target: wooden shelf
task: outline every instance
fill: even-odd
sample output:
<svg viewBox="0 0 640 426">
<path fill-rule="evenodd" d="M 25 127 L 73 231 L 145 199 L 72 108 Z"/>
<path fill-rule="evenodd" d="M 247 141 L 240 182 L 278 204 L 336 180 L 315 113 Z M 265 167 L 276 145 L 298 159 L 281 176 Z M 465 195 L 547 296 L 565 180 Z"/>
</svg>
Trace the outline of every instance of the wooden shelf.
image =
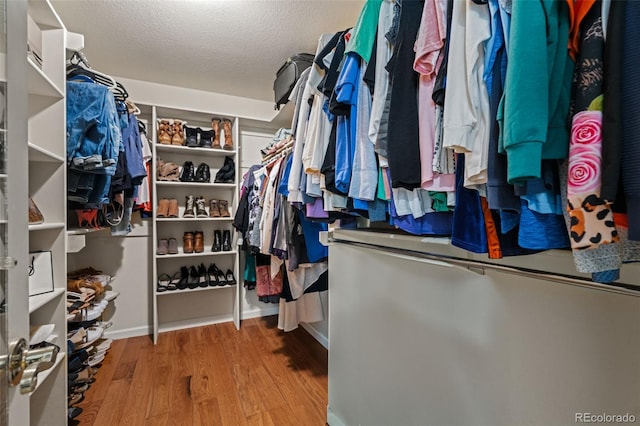
<svg viewBox="0 0 640 426">
<path fill-rule="evenodd" d="M 27 79 L 28 94 L 35 95 L 58 99 L 62 99 L 64 96 L 63 92 L 40 68 L 34 61 L 27 57 L 28 66 Z"/>
<path fill-rule="evenodd" d="M 225 251 L 215 252 L 207 251 L 200 253 L 180 253 L 176 254 L 156 255 L 156 259 L 167 259 L 178 258 L 201 257 L 215 256 L 228 255 L 234 255 L 238 253 L 237 251 L 233 250 L 231 251 Z"/>
<path fill-rule="evenodd" d="M 60 351 L 57 355 L 53 366 L 50 368 L 41 372 L 37 376 L 37 383 L 35 388 L 31 395 L 38 391 L 38 390 L 43 383 L 46 382 L 49 377 L 55 370 L 57 368 L 61 365 L 62 361 L 66 359 L 66 352 Z"/>
<path fill-rule="evenodd" d="M 56 288 L 51 292 L 42 294 L 29 297 L 29 313 L 33 313 L 43 306 L 59 297 L 65 293 L 66 289 L 64 288 Z"/>
<path fill-rule="evenodd" d="M 38 224 L 30 224 L 29 227 L 29 231 L 39 231 L 43 230 L 60 229 L 64 228 L 65 224 L 61 222 L 59 223 L 50 223 L 44 222 L 46 223 Z"/>
<path fill-rule="evenodd" d="M 220 157 L 229 156 L 235 156 L 236 152 L 235 150 L 228 150 L 208 148 L 198 147 L 190 147 L 178 145 L 174 145 L 156 144 L 156 148 L 158 152 L 169 152 L 183 154 L 194 154 L 198 156 L 203 156 L 201 155 L 210 156 Z"/>
<path fill-rule="evenodd" d="M 234 220 L 234 217 L 216 218 L 186 218 L 180 217 L 178 218 L 156 218 L 156 222 L 202 222 L 200 221 L 207 222 L 229 222 Z"/>
<path fill-rule="evenodd" d="M 237 284 L 232 285 L 218 286 L 199 287 L 194 289 L 174 290 L 167 291 L 163 292 L 155 292 L 156 296 L 161 296 L 173 294 L 184 294 L 188 293 L 205 291 L 216 290 L 220 290 L 230 288 L 235 288 Z"/>
<path fill-rule="evenodd" d="M 51 152 L 31 142 L 28 142 L 29 152 L 29 161 L 39 162 L 43 162 L 64 163 L 65 159 L 61 156 Z"/>
<path fill-rule="evenodd" d="M 155 183 L 159 187 L 197 187 L 216 188 L 235 189 L 237 184 L 233 183 L 209 183 L 191 182 L 169 181 L 159 181 Z"/>
</svg>

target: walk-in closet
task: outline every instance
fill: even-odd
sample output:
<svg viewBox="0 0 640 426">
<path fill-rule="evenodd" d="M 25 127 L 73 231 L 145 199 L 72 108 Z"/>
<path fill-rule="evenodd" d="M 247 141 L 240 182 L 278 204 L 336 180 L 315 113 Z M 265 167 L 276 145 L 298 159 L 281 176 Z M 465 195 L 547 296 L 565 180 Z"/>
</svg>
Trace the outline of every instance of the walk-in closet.
<svg viewBox="0 0 640 426">
<path fill-rule="evenodd" d="M 121 0 L 0 0 L 0 305 L 0 426 L 192 425 L 197 426 L 429 426 L 617 424 L 640 424 L 640 219 L 640 151 L 639 2 L 631 0 Z"/>
</svg>

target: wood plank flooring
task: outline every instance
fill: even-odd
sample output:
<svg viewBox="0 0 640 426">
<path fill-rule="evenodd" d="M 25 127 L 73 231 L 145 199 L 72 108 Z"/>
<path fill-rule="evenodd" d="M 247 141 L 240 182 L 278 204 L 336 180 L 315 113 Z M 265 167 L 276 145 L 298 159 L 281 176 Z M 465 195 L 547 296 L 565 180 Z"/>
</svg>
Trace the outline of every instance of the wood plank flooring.
<svg viewBox="0 0 640 426">
<path fill-rule="evenodd" d="M 69 424 L 80 426 L 102 426 L 125 425 L 137 426 L 200 425 L 205 426 L 222 425 L 317 426 L 326 424 L 327 390 L 327 351 L 301 328 L 289 333 L 284 333 L 277 329 L 277 316 L 244 320 L 239 332 L 229 323 L 165 333 L 160 335 L 156 346 L 148 336 L 115 341 L 96 376 L 96 381 L 85 394 L 85 399 L 78 405 L 85 411 Z"/>
</svg>

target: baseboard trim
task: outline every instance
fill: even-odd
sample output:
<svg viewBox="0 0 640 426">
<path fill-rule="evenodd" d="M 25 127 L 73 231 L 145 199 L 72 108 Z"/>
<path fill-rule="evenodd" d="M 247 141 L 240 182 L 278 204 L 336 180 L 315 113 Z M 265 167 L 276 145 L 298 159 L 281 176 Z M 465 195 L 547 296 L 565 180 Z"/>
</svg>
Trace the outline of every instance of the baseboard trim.
<svg viewBox="0 0 640 426">
<path fill-rule="evenodd" d="M 262 309 L 256 309 L 249 311 L 243 311 L 241 316 L 241 320 L 264 317 L 269 316 L 276 315 L 279 313 L 279 309 L 278 305 L 274 305 L 276 306 L 269 307 Z"/>
<path fill-rule="evenodd" d="M 327 424 L 330 426 L 347 426 L 336 414 L 332 412 L 332 411 L 328 406 L 327 408 Z"/>
<path fill-rule="evenodd" d="M 152 334 L 151 326 L 141 326 L 139 327 L 134 327 L 125 329 L 117 330 L 110 331 L 109 329 L 105 330 L 104 337 L 109 338 L 116 340 L 135 337 L 143 336 Z"/>
<path fill-rule="evenodd" d="M 329 346 L 328 337 L 323 334 L 319 331 L 310 323 L 303 323 L 305 322 L 299 324 L 304 329 L 313 337 L 324 347 L 328 350 Z"/>
<path fill-rule="evenodd" d="M 226 315 L 220 315 L 218 316 L 212 316 L 193 319 L 182 320 L 162 323 L 159 324 L 159 333 L 161 333 L 199 327 L 228 322 L 233 322 L 233 317 Z"/>
</svg>

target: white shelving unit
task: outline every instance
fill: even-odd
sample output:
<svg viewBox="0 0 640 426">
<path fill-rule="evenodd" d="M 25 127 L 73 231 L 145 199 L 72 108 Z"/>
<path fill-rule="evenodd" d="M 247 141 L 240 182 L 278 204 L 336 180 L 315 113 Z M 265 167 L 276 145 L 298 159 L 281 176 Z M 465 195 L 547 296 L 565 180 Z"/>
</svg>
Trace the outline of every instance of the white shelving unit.
<svg viewBox="0 0 640 426">
<path fill-rule="evenodd" d="M 155 343 L 160 332 L 233 320 L 238 329 L 240 325 L 240 285 L 211 287 L 157 292 L 157 277 L 164 273 L 173 276 L 183 266 L 189 267 L 203 264 L 207 269 L 213 262 L 224 272 L 231 270 L 238 284 L 240 259 L 236 246 L 236 236 L 232 224 L 238 201 L 239 163 L 239 118 L 219 115 L 204 111 L 191 111 L 178 108 L 151 106 L 151 135 L 153 143 L 153 199 L 156 205 L 161 198 L 177 199 L 179 207 L 178 218 L 159 218 L 154 215 L 153 238 L 154 242 L 152 286 L 153 300 L 153 337 Z M 186 121 L 186 125 L 193 128 L 211 129 L 211 121 L 213 117 L 230 119 L 233 123 L 234 150 L 195 148 L 177 145 L 162 145 L 157 143 L 157 125 L 159 119 L 178 119 Z M 158 181 L 156 172 L 159 159 L 182 167 L 185 161 L 193 161 L 195 170 L 202 161 L 210 166 L 211 183 Z M 184 218 L 185 197 L 189 195 L 205 197 L 208 212 L 211 199 L 229 201 L 230 218 Z M 202 231 L 204 235 L 204 253 L 183 253 L 183 238 L 184 232 Z M 231 183 L 214 183 L 216 173 L 222 167 L 227 156 L 233 158 L 235 165 L 235 181 Z M 212 252 L 214 230 L 231 231 L 231 251 Z M 158 255 L 155 251 L 158 240 L 164 238 L 175 238 L 178 243 L 179 254 Z M 224 135 L 219 140 L 224 144 Z"/>
<path fill-rule="evenodd" d="M 66 315 L 66 168 L 65 39 L 67 31 L 49 0 L 28 0 L 23 2 L 6 1 L 5 20 L 7 27 L 6 42 L 0 53 L 0 85 L 7 98 L 7 127 L 0 130 L 0 137 L 7 148 L 4 169 L 0 175 L 3 201 L 6 205 L 7 215 L 1 217 L 3 257 L 9 254 L 16 259 L 15 267 L 8 272 L 7 304 L 8 339 L 29 338 L 29 326 L 41 324 L 53 324 L 60 350 L 53 367 L 38 374 L 36 391 L 24 396 L 14 388 L 9 397 L 9 425 L 64 425 L 67 420 L 66 404 L 67 378 L 65 343 L 67 330 Z M 28 259 L 30 252 L 49 251 L 52 258 L 53 291 L 29 297 Z M 44 223 L 29 225 L 27 217 L 28 197 L 32 198 L 44 217 Z M 27 55 L 27 41 L 40 48 L 41 65 Z"/>
</svg>

